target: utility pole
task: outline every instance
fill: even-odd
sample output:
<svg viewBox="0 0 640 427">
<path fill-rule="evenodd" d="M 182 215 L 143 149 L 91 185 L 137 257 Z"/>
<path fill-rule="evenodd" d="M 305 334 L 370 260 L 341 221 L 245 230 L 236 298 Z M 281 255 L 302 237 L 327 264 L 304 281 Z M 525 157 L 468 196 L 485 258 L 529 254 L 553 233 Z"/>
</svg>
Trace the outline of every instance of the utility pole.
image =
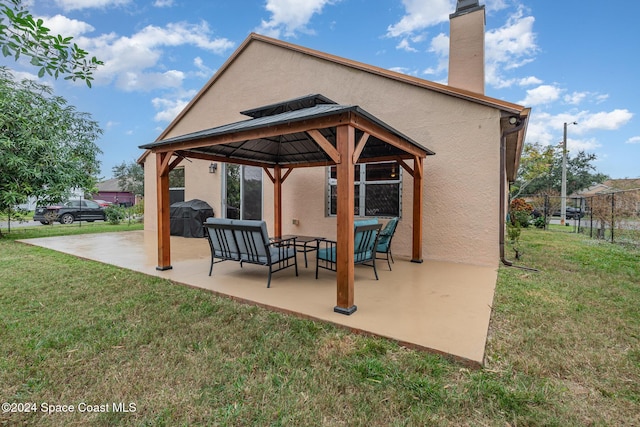
<svg viewBox="0 0 640 427">
<path fill-rule="evenodd" d="M 564 122 L 564 128 L 562 148 L 563 150 L 562 165 L 561 198 L 561 225 L 565 225 L 566 219 L 566 174 L 567 152 L 567 128 L 568 124 L 578 125 L 576 121 L 569 123 Z"/>
</svg>

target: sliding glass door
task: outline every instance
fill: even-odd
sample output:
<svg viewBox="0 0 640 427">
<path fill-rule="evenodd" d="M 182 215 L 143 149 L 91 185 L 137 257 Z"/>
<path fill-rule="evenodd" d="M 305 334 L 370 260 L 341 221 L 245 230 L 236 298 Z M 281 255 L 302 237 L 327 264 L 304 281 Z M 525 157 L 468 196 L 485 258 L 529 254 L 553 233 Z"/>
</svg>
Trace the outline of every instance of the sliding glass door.
<svg viewBox="0 0 640 427">
<path fill-rule="evenodd" d="M 262 169 L 257 167 L 236 165 L 232 164 L 224 164 L 224 171 L 225 169 L 223 188 L 223 204 L 225 212 L 225 217 L 231 219 L 239 219 L 262 220 Z"/>
</svg>

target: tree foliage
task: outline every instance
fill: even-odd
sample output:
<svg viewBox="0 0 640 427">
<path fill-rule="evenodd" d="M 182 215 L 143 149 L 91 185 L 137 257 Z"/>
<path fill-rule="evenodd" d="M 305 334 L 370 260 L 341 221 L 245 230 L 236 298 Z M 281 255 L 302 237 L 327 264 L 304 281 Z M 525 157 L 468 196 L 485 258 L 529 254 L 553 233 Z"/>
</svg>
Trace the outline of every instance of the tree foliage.
<svg viewBox="0 0 640 427">
<path fill-rule="evenodd" d="M 61 75 L 65 75 L 65 79 L 74 81 L 83 79 L 90 88 L 93 73 L 103 62 L 94 57 L 88 58 L 89 53 L 72 42 L 73 38 L 60 35 L 52 35 L 42 19 L 35 19 L 22 3 L 22 0 L 0 0 L 0 47 L 5 57 L 12 56 L 17 60 L 22 56 L 30 58 L 31 64 L 39 69 L 38 75 L 41 79 L 45 74 L 58 78 Z"/>
<path fill-rule="evenodd" d="M 144 195 L 144 171 L 141 165 L 135 162 L 127 163 L 123 161 L 120 165 L 116 165 L 112 169 L 113 176 L 118 180 L 118 185 L 121 190 L 133 193 L 135 195 Z"/>
<path fill-rule="evenodd" d="M 551 194 L 560 192 L 562 183 L 562 151 L 550 146 L 543 146 L 538 143 L 525 145 L 522 156 L 517 179 L 513 186 L 512 198 L 522 194 Z M 572 157 L 570 151 L 567 155 L 567 195 L 605 181 L 609 176 L 597 172 L 593 164 L 597 159 L 596 155 L 580 151 Z"/>
<path fill-rule="evenodd" d="M 91 120 L 90 114 L 77 112 L 73 106 L 69 106 L 64 98 L 53 95 L 50 87 L 28 80 L 17 82 L 6 68 L 0 66 L 0 211 L 7 211 L 19 204 L 26 203 L 29 197 L 34 197 L 41 201 L 48 203 L 58 202 L 68 197 L 70 190 L 76 188 L 87 191 L 94 189 L 99 166 L 96 156 L 101 152 L 95 142 L 102 132 L 97 122 Z"/>
</svg>

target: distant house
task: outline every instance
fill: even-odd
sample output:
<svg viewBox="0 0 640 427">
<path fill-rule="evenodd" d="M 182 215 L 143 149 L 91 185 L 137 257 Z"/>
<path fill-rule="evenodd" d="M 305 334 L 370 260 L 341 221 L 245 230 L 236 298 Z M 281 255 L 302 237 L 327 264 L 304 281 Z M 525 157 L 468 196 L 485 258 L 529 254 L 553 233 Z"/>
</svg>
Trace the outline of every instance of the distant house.
<svg viewBox="0 0 640 427">
<path fill-rule="evenodd" d="M 640 189 L 640 178 L 627 178 L 623 179 L 611 179 L 607 180 L 602 184 L 608 187 L 613 191 L 628 190 L 633 190 Z"/>
<path fill-rule="evenodd" d="M 629 190 L 636 190 L 640 189 L 640 178 L 631 179 L 628 178 L 624 179 L 609 179 L 600 184 L 596 184 L 592 186 L 575 193 L 574 197 L 591 197 L 600 194 Z"/>
<path fill-rule="evenodd" d="M 124 206 L 131 206 L 135 204 L 135 195 L 131 192 L 122 190 L 116 178 L 97 183 L 98 192 L 93 195 L 93 199 L 105 200 L 105 201 Z"/>
</svg>

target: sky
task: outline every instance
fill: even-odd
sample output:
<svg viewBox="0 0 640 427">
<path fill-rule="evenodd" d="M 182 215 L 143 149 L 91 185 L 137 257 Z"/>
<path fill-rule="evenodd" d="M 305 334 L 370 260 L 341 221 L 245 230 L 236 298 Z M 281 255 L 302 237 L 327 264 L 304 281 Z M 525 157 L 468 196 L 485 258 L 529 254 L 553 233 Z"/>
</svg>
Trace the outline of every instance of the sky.
<svg viewBox="0 0 640 427">
<path fill-rule="evenodd" d="M 90 113 L 105 132 L 97 142 L 101 150 L 101 178 L 111 178 L 114 165 L 133 162 L 143 153 L 137 146 L 153 142 L 252 31 L 299 45 L 439 83 L 447 83 L 449 37 L 449 14 L 455 11 L 456 0 L 23 0 L 33 15 L 43 19 L 52 32 L 74 37 L 75 42 L 105 63 L 96 73 L 91 90 L 83 82 L 43 79 L 79 111 Z M 640 49 L 640 2 L 555 0 L 480 0 L 486 7 L 485 65 L 486 69 L 485 95 L 532 108 L 526 142 L 560 146 L 565 122 L 567 126 L 567 145 L 570 155 L 581 150 L 597 155 L 596 170 L 613 178 L 640 178 L 640 86 L 638 82 L 638 53 Z M 0 63 L 14 70 L 18 76 L 37 80 L 37 70 L 24 61 L 14 62 L 12 58 L 0 58 Z"/>
</svg>

